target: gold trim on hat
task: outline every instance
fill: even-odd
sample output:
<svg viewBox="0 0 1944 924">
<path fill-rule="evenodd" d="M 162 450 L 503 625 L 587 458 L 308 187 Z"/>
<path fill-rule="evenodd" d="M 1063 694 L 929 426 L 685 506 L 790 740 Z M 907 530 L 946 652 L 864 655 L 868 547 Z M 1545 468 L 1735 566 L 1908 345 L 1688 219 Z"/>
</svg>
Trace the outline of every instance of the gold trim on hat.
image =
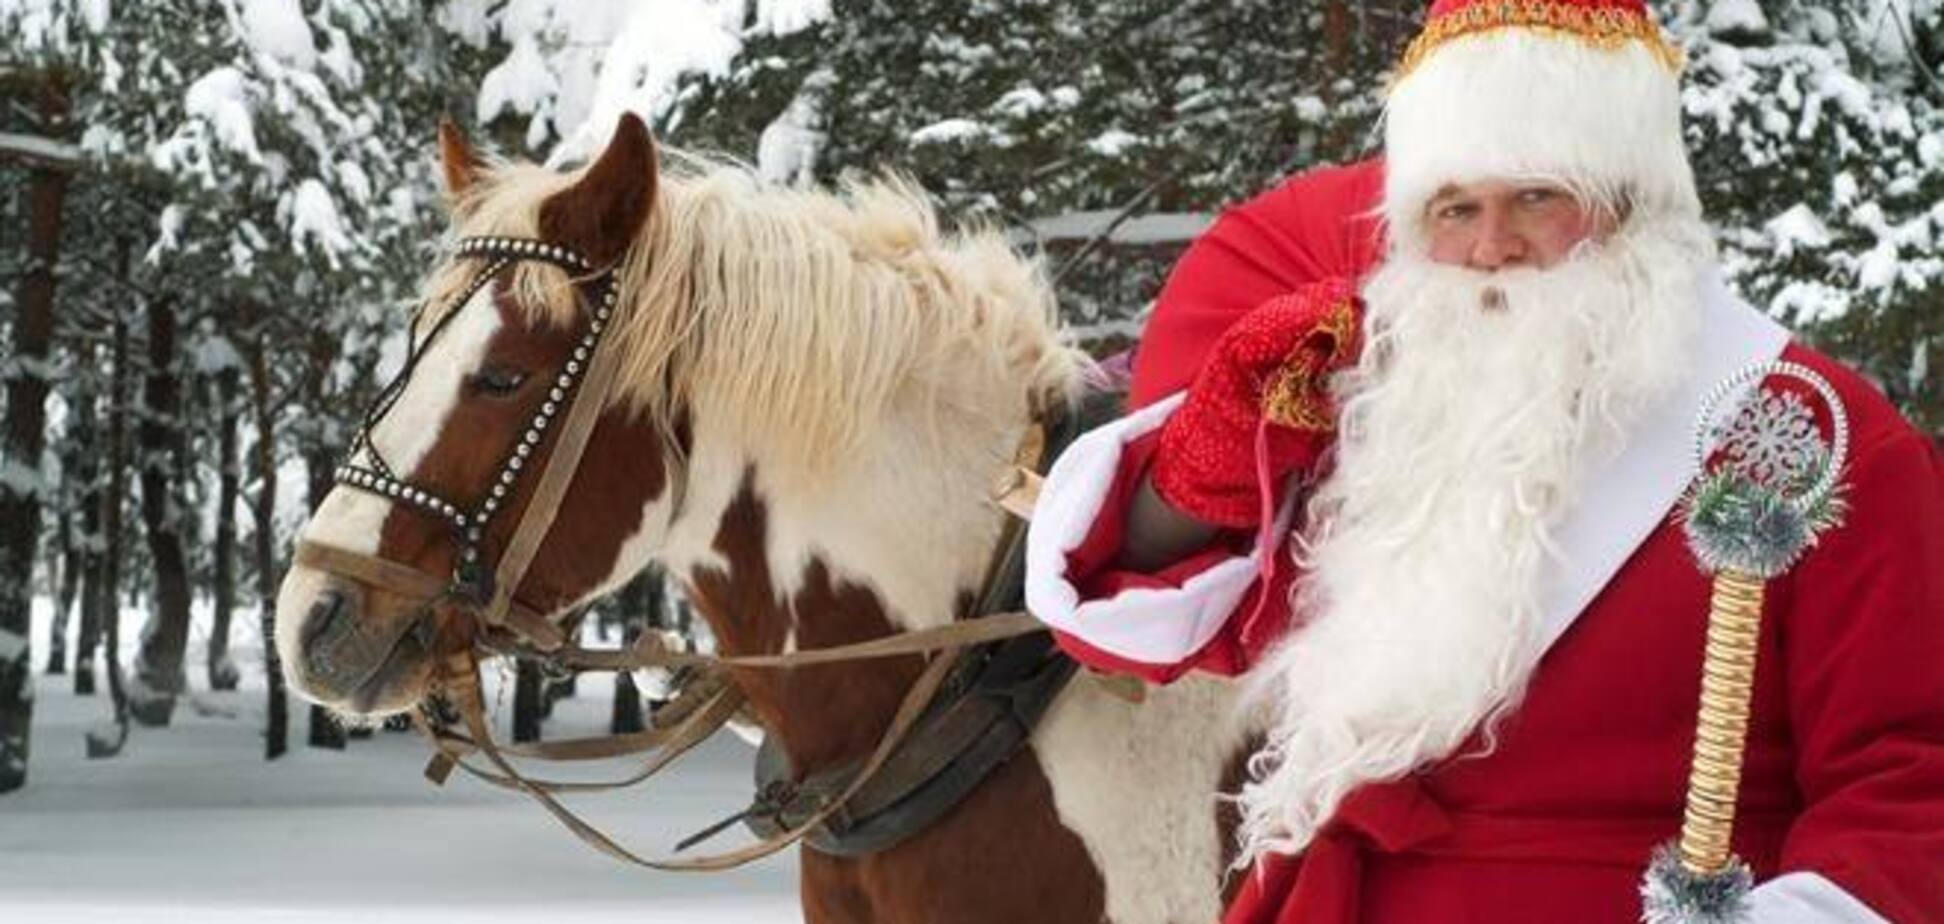
<svg viewBox="0 0 1944 924">
<path fill-rule="evenodd" d="M 1431 19 L 1403 55 L 1394 80 L 1402 80 L 1436 49 L 1452 39 L 1507 28 L 1523 28 L 1558 34 L 1603 49 L 1612 50 L 1632 41 L 1644 43 L 1670 70 L 1678 72 L 1683 66 L 1683 53 L 1668 42 L 1653 19 L 1636 11 L 1604 8 L 1590 10 L 1582 6 L 1545 0 L 1485 0 Z"/>
</svg>

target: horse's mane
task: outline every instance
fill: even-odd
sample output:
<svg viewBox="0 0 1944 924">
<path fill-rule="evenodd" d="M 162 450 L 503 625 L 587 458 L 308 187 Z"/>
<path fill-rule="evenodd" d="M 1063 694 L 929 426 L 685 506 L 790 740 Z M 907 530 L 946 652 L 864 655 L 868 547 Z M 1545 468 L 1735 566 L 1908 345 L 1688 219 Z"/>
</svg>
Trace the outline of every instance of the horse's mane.
<svg viewBox="0 0 1944 924">
<path fill-rule="evenodd" d="M 1036 263 L 1021 257 L 991 230 L 944 234 L 929 200 L 914 183 L 895 176 L 846 181 L 838 193 L 767 185 L 739 165 L 665 150 L 652 217 L 617 269 L 624 322 L 613 333 L 626 353 L 616 400 L 668 429 L 678 411 L 705 397 L 712 416 L 729 415 L 738 432 L 766 441 L 816 470 L 858 447 L 892 408 L 916 407 L 935 423 L 942 405 L 999 419 L 1018 415 L 1021 398 L 1036 408 L 1071 397 L 1085 359 L 1062 342 L 1051 293 Z M 505 164 L 492 167 L 460 205 L 455 234 L 536 236 L 541 203 L 579 178 L 529 165 Z M 515 297 L 544 323 L 574 324 L 579 310 L 563 271 L 531 261 L 515 270 Z M 476 268 L 462 261 L 441 267 L 427 283 L 425 305 L 446 306 Z"/>
</svg>

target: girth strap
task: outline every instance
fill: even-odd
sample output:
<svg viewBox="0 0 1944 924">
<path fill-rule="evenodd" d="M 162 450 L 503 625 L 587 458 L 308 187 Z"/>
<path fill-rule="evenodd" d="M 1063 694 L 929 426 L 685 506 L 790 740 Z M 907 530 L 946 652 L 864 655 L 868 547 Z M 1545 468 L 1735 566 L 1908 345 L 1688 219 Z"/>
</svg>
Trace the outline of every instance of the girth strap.
<svg viewBox="0 0 1944 924">
<path fill-rule="evenodd" d="M 854 764 L 812 774 L 798 782 L 787 758 L 773 740 L 766 740 L 757 757 L 756 778 L 760 808 L 752 807 L 745 820 L 757 836 L 769 836 L 800 823 L 807 812 L 844 788 L 856 790 L 843 806 L 805 840 L 808 846 L 832 856 L 854 857 L 891 849 L 939 820 L 1024 746 L 1042 715 L 1073 674 L 1077 664 L 1059 653 L 1048 636 L 1040 633 L 999 642 L 962 655 L 939 696 L 907 738 L 879 770 L 855 788 L 861 770 Z M 777 799 L 779 791 L 787 791 L 795 798 Z"/>
</svg>

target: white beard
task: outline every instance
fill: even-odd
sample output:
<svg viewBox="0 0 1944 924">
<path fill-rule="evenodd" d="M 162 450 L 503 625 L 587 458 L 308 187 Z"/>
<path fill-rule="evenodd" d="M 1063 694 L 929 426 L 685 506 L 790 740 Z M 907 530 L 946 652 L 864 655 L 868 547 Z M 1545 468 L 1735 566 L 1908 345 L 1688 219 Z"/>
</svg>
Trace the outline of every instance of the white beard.
<svg viewBox="0 0 1944 924">
<path fill-rule="evenodd" d="M 1536 599 L 1553 529 L 1578 496 L 1580 471 L 1619 448 L 1643 407 L 1668 391 L 1687 362 L 1699 311 L 1699 272 L 1713 256 L 1707 230 L 1697 221 L 1634 222 L 1600 246 L 1587 245 L 1553 269 L 1480 273 L 1395 253 L 1366 285 L 1366 347 L 1358 365 L 1331 383 L 1342 409 L 1335 467 L 1309 502 L 1307 526 L 1291 551 L 1309 574 L 1298 582 L 1293 601 L 1295 630 L 1252 673 L 1255 701 L 1270 706 L 1276 722 L 1242 792 L 1242 863 L 1265 851 L 1301 851 L 1348 793 L 1366 782 L 1396 779 L 1451 754 L 1482 728 L 1488 748 L 1494 721 L 1515 707 L 1543 650 Z"/>
</svg>

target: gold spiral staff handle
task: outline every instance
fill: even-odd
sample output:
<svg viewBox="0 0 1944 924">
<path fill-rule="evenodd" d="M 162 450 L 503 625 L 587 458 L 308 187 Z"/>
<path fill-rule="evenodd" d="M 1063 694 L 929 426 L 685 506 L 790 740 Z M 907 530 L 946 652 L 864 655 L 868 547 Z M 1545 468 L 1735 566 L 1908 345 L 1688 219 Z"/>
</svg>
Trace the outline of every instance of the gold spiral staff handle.
<svg viewBox="0 0 1944 924">
<path fill-rule="evenodd" d="M 1683 866 L 1696 875 L 1717 873 L 1729 867 L 1731 838 L 1749 714 L 1764 593 L 1763 582 L 1749 575 L 1731 571 L 1718 574 L 1713 581 L 1697 736 L 1678 851 Z"/>
<path fill-rule="evenodd" d="M 1702 405 L 1695 449 L 1700 476 L 1684 502 L 1684 529 L 1697 561 L 1712 581 L 1695 742 L 1679 838 L 1655 852 L 1642 885 L 1643 919 L 1648 924 L 1734 924 L 1748 920 L 1752 871 L 1732 853 L 1732 840 L 1756 670 L 1765 582 L 1787 571 L 1828 530 L 1839 524 L 1843 513 L 1841 476 L 1848 445 L 1847 416 L 1833 388 L 1816 373 L 1796 363 L 1761 363 L 1739 371 L 1715 389 Z M 1798 393 L 1758 387 L 1770 376 L 1800 380 L 1823 400 L 1834 436 L 1825 442 L 1807 405 Z M 1747 393 L 1731 420 L 1717 424 L 1715 409 Z"/>
</svg>

